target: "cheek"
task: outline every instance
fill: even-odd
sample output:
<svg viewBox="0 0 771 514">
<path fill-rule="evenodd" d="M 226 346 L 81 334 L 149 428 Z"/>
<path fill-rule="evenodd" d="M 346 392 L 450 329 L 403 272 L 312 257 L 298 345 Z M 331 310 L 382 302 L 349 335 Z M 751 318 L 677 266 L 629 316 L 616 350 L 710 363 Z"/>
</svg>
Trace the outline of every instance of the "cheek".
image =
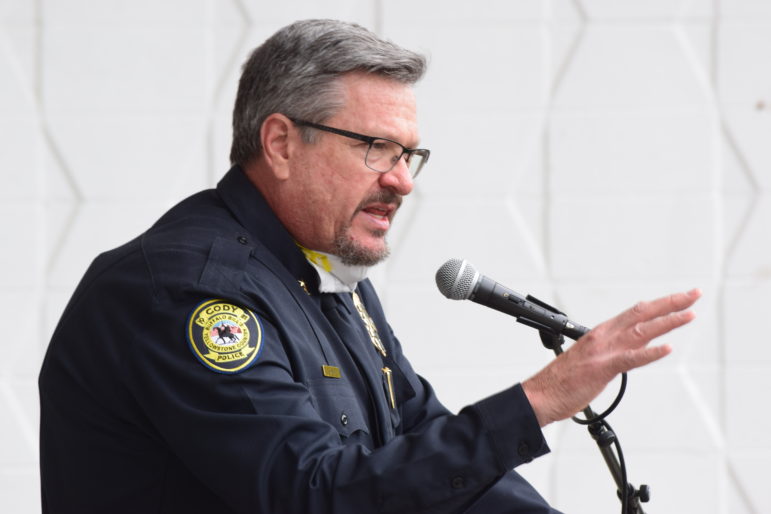
<svg viewBox="0 0 771 514">
<path fill-rule="evenodd" d="M 310 221 L 316 225 L 333 225 L 333 230 L 337 231 L 352 223 L 361 203 L 380 189 L 377 175 L 364 168 L 363 162 L 359 162 L 358 156 L 353 154 L 352 149 L 343 147 L 338 153 L 336 148 L 328 153 L 315 154 L 314 158 L 306 161 L 302 176 L 304 182 L 305 206 L 311 210 L 317 218 Z"/>
</svg>

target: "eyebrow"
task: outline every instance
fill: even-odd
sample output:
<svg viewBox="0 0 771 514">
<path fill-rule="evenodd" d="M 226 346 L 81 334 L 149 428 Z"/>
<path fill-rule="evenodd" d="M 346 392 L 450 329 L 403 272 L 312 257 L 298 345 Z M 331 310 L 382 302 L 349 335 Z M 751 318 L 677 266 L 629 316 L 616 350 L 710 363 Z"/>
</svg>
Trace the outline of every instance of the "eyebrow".
<svg viewBox="0 0 771 514">
<path fill-rule="evenodd" d="M 377 139 L 383 139 L 391 141 L 401 145 L 407 150 L 417 150 L 422 149 L 417 146 L 408 146 L 400 142 L 395 138 L 388 137 L 380 135 L 374 136 L 355 132 L 348 130 L 308 121 L 294 118 L 289 118 L 294 124 L 307 126 L 319 130 L 330 132 L 364 142 L 370 143 Z"/>
<path fill-rule="evenodd" d="M 417 138 L 413 144 L 408 144 L 400 142 L 403 141 L 391 133 L 385 133 L 385 135 L 374 136 L 376 137 L 386 139 L 399 143 L 406 147 L 406 148 L 415 149 L 419 148 L 420 142 L 420 138 Z"/>
</svg>

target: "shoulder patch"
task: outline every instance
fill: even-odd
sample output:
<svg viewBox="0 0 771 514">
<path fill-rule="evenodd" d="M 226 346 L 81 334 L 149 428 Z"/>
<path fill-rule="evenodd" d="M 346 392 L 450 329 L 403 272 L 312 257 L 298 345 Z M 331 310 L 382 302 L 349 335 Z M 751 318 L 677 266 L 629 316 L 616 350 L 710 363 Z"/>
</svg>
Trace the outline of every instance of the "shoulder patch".
<svg viewBox="0 0 771 514">
<path fill-rule="evenodd" d="M 229 374 L 237 373 L 245 370 L 255 363 L 262 349 L 262 330 L 259 318 L 251 311 L 220 299 L 213 299 L 202 302 L 194 309 L 189 317 L 187 329 L 187 339 L 193 353 L 204 366 L 214 371 Z"/>
</svg>

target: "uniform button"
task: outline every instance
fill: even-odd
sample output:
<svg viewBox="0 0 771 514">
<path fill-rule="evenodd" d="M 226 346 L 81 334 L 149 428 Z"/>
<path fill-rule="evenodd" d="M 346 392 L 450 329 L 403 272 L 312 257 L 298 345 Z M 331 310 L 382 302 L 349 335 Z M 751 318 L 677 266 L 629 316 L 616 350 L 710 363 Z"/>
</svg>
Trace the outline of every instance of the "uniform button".
<svg viewBox="0 0 771 514">
<path fill-rule="evenodd" d="M 344 426 L 345 426 L 348 424 L 349 420 L 348 415 L 344 413 L 342 413 L 340 419 L 341 424 Z"/>
<path fill-rule="evenodd" d="M 461 476 L 457 476 L 451 479 L 451 487 L 454 489 L 460 489 L 464 487 L 465 487 L 465 479 Z"/>
<path fill-rule="evenodd" d="M 248 240 L 246 236 L 245 236 L 242 235 L 237 237 L 238 242 L 244 245 L 248 244 Z"/>
<path fill-rule="evenodd" d="M 528 444 L 524 442 L 521 442 L 518 447 L 517 451 L 519 456 L 524 460 L 528 462 L 532 460 L 532 458 L 530 455 L 530 449 Z"/>
</svg>

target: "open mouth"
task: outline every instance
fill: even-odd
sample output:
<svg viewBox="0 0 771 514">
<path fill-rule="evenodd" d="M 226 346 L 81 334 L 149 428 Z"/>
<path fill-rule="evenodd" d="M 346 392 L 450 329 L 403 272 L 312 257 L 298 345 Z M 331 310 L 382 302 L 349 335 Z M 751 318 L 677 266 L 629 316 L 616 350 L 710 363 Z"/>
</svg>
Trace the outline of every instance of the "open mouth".
<svg viewBox="0 0 771 514">
<path fill-rule="evenodd" d="M 389 220 L 391 213 L 395 211 L 395 208 L 388 208 L 377 206 L 370 206 L 361 210 L 366 213 L 378 219 L 385 220 Z"/>
<path fill-rule="evenodd" d="M 359 204 L 354 216 L 360 213 L 364 215 L 368 223 L 370 230 L 374 230 L 379 233 L 384 234 L 390 227 L 392 220 L 402 201 L 402 197 L 388 190 L 383 190 L 371 195 Z"/>
</svg>

